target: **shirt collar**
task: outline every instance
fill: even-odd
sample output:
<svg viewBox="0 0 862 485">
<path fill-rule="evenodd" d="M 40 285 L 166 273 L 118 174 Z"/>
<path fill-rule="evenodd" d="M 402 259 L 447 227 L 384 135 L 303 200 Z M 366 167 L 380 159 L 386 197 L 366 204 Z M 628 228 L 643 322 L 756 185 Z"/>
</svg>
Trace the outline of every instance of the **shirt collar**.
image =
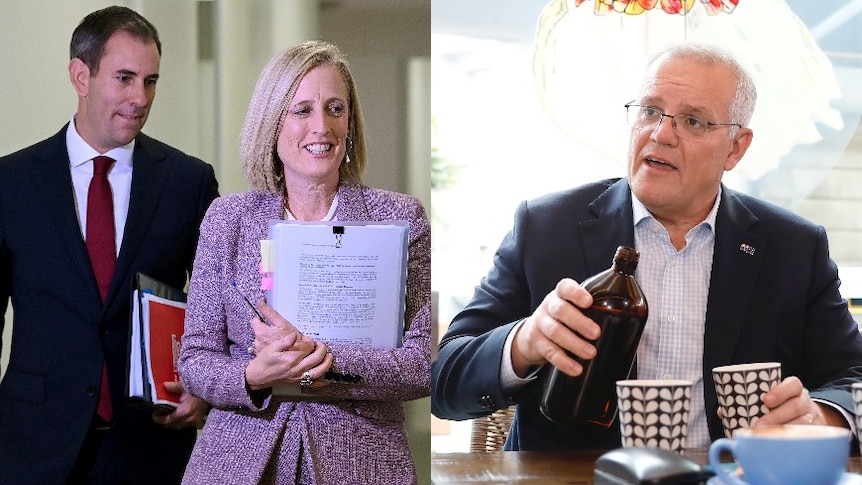
<svg viewBox="0 0 862 485">
<path fill-rule="evenodd" d="M 654 217 L 635 195 L 632 191 L 632 202 L 634 226 L 637 226 L 642 220 L 650 218 L 654 219 Z M 719 207 L 722 193 L 722 186 L 720 185 L 714 204 L 707 216 L 700 224 L 706 224 L 714 234 L 715 226 L 718 208 Z"/>
<path fill-rule="evenodd" d="M 99 153 L 88 144 L 79 134 L 75 126 L 75 117 L 74 115 L 68 126 L 66 133 L 66 144 L 71 165 L 73 169 L 91 160 L 95 157 L 101 155 L 109 156 L 115 160 L 117 164 L 121 164 L 130 167 L 132 166 L 132 156 L 135 144 L 134 139 L 126 145 L 114 148 L 105 153 Z"/>
</svg>

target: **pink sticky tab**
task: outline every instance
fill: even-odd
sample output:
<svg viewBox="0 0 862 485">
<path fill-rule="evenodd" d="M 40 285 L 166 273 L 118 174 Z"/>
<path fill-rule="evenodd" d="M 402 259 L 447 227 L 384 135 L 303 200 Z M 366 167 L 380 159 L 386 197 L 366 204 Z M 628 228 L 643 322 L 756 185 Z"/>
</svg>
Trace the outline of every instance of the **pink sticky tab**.
<svg viewBox="0 0 862 485">
<path fill-rule="evenodd" d="M 262 278 L 261 283 L 261 289 L 267 291 L 271 291 L 273 287 L 273 278 L 270 276 L 266 276 Z"/>
</svg>

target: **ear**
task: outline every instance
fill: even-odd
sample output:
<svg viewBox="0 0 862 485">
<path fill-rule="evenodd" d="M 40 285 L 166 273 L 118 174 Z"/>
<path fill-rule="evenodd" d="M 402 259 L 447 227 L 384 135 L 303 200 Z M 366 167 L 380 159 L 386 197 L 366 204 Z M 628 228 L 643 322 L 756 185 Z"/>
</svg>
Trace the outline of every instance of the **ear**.
<svg viewBox="0 0 862 485">
<path fill-rule="evenodd" d="M 89 67 L 80 59 L 76 57 L 71 60 L 69 64 L 69 74 L 73 87 L 80 97 L 86 97 L 89 89 L 90 71 Z"/>
<path fill-rule="evenodd" d="M 732 170 L 739 162 L 751 144 L 753 137 L 753 131 L 748 128 L 740 128 L 734 138 L 732 148 L 727 157 L 724 169 L 728 171 Z"/>
</svg>

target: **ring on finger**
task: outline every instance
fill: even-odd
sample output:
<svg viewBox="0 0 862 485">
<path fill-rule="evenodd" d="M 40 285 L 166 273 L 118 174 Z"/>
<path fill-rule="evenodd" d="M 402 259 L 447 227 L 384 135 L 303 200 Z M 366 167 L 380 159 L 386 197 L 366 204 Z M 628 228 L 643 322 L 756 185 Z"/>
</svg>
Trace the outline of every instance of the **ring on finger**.
<svg viewBox="0 0 862 485">
<path fill-rule="evenodd" d="M 302 376 L 299 383 L 302 388 L 306 387 L 312 384 L 313 380 L 311 376 L 309 371 L 305 371 L 302 375 Z"/>
</svg>

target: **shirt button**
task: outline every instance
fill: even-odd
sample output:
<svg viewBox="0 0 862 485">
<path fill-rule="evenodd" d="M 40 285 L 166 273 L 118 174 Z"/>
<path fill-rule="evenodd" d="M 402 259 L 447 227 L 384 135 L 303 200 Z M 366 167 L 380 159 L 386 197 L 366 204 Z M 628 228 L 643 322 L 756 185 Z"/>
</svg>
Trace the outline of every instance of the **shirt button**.
<svg viewBox="0 0 862 485">
<path fill-rule="evenodd" d="M 671 315 L 670 314 L 667 318 L 667 321 L 671 323 L 675 322 L 675 316 Z"/>
<path fill-rule="evenodd" d="M 669 380 L 673 377 L 670 374 L 666 373 L 662 375 L 662 379 L 665 380 Z"/>
</svg>

